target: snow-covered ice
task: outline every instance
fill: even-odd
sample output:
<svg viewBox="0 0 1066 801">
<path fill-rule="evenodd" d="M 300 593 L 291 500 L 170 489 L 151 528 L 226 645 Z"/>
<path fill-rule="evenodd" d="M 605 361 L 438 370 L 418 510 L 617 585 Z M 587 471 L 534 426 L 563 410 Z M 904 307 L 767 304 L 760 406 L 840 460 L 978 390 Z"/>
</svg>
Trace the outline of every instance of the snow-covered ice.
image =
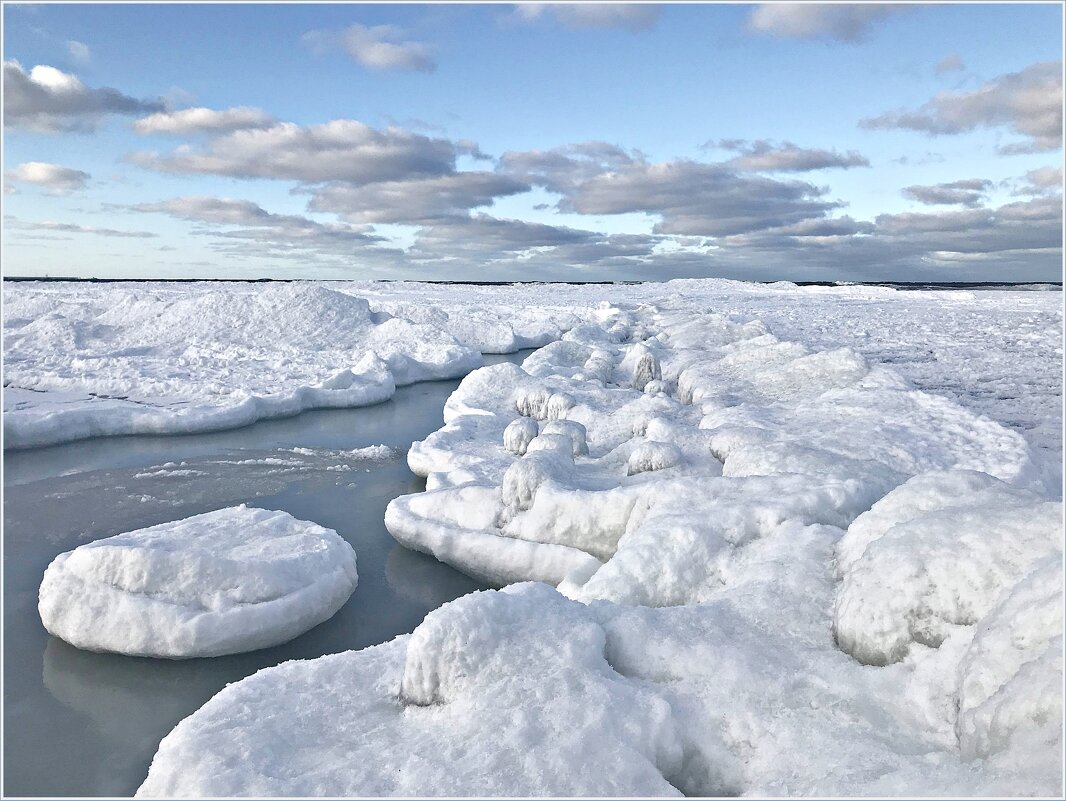
<svg viewBox="0 0 1066 801">
<path fill-rule="evenodd" d="M 361 406 L 384 401 L 400 386 L 417 381 L 459 377 L 482 363 L 480 353 L 439 328 L 372 310 L 365 299 L 316 284 L 264 285 L 22 285 L 4 290 L 5 374 L 4 434 L 6 447 L 28 447 L 104 435 L 206 431 L 242 426 L 263 418 L 291 415 L 310 408 Z"/>
<path fill-rule="evenodd" d="M 347 601 L 357 584 L 356 554 L 349 544 L 333 531 L 281 512 L 256 509 L 241 505 L 100 539 L 60 555 L 48 566 L 39 590 L 39 613 L 47 631 L 80 648 L 141 656 L 180 658 L 215 656 L 254 650 L 285 642 L 330 618 Z"/>
<path fill-rule="evenodd" d="M 803 287 L 702 280 L 613 287 L 449 287 L 351 282 L 286 289 L 318 299 L 291 355 L 281 331 L 259 356 L 275 368 L 270 380 L 340 391 L 418 379 L 412 360 L 467 374 L 445 405 L 443 427 L 409 449 L 406 459 L 427 490 L 393 500 L 384 521 L 397 541 L 506 589 L 464 597 L 433 612 L 416 632 L 380 647 L 271 668 L 227 688 L 161 743 L 141 795 L 614 795 L 1058 795 L 1062 789 L 1062 310 L 1059 292 L 904 292 L 882 287 Z M 21 379 L 5 389 L 5 432 L 16 431 L 62 392 L 91 392 L 83 337 L 114 347 L 129 310 L 106 314 L 126 292 L 138 308 L 144 289 L 87 290 L 61 315 L 69 346 L 51 361 L 23 330 L 50 314 L 63 289 L 5 289 L 5 328 Z M 215 288 L 158 289 L 188 318 Z M 238 358 L 211 375 L 221 386 L 263 388 Z M 543 346 L 524 361 L 475 369 L 477 353 Z M 149 386 L 151 370 L 132 360 L 110 391 Z M 233 354 L 262 338 L 211 332 Z M 198 375 L 185 390 L 221 409 Z M 333 334 L 347 318 L 370 319 L 356 334 Z M 74 400 L 98 422 L 102 400 Z M 180 380 L 156 392 L 178 398 Z M 427 357 L 443 341 L 451 357 Z M 234 298 L 264 290 L 236 288 Z"/>
</svg>

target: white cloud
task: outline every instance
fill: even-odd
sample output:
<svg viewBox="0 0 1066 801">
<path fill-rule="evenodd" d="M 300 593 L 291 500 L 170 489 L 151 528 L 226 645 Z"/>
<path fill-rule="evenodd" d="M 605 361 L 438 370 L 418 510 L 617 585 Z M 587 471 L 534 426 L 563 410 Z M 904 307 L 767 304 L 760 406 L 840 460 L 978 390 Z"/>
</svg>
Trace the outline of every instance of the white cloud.
<svg viewBox="0 0 1066 801">
<path fill-rule="evenodd" d="M 355 61 L 365 67 L 376 70 L 406 70 L 426 72 L 434 72 L 436 65 L 426 44 L 403 40 L 403 31 L 395 26 L 383 25 L 370 27 L 357 24 L 353 24 L 341 31 L 313 30 L 303 35 L 301 41 L 318 54 L 341 48 Z"/>
<path fill-rule="evenodd" d="M 917 185 L 905 187 L 901 192 L 904 196 L 926 205 L 962 205 L 972 207 L 978 206 L 981 202 L 985 193 L 992 187 L 992 181 L 985 179 L 967 179 L 946 183 L 942 183 L 934 185 Z"/>
<path fill-rule="evenodd" d="M 24 162 L 6 173 L 5 177 L 8 181 L 33 184 L 44 188 L 54 194 L 65 194 L 84 189 L 91 174 L 86 172 L 54 164 L 41 162 Z"/>
<path fill-rule="evenodd" d="M 960 56 L 955 53 L 951 53 L 936 65 L 935 71 L 937 75 L 952 71 L 959 71 L 966 68 Z"/>
<path fill-rule="evenodd" d="M 83 64 L 87 64 L 91 59 L 91 52 L 89 46 L 79 41 L 74 40 L 70 40 L 65 43 L 70 56 L 74 61 Z"/>
<path fill-rule="evenodd" d="M 565 26 L 571 28 L 599 28 L 608 27 L 640 30 L 650 28 L 657 20 L 661 10 L 658 6 L 649 4 L 623 3 L 524 3 L 516 5 L 514 14 L 516 19 L 523 21 L 535 21 L 550 16 Z"/>
<path fill-rule="evenodd" d="M 909 7 L 904 4 L 856 4 L 766 3 L 755 8 L 749 18 L 749 29 L 776 37 L 809 39 L 822 38 L 851 42 L 861 40 L 874 24 Z"/>
<path fill-rule="evenodd" d="M 200 107 L 186 109 L 178 111 L 160 112 L 135 121 L 134 128 L 139 134 L 187 134 L 205 132 L 218 133 L 238 130 L 266 128 L 276 123 L 275 119 L 261 109 L 244 106 L 220 110 L 216 110 Z"/>
<path fill-rule="evenodd" d="M 127 96 L 112 88 L 89 88 L 76 76 L 47 65 L 37 65 L 27 73 L 17 61 L 3 61 L 3 86 L 5 123 L 13 127 L 52 133 L 64 131 L 86 131 L 95 129 L 107 114 L 142 114 L 163 110 L 159 101 L 143 101 Z"/>
<path fill-rule="evenodd" d="M 1058 149 L 1062 143 L 1063 101 L 1062 62 L 1042 62 L 1020 71 L 1000 76 L 971 91 L 941 93 L 914 111 L 896 111 L 860 121 L 862 127 L 873 129 L 901 128 L 919 131 L 932 135 L 958 134 L 982 127 L 1005 127 L 1029 138 L 1025 141 L 1004 146 L 1000 149 L 1003 154 L 1035 152 Z"/>
<path fill-rule="evenodd" d="M 726 162 L 727 166 L 746 171 L 787 172 L 801 172 L 832 168 L 848 169 L 854 167 L 869 167 L 869 161 L 857 151 L 842 153 L 834 150 L 807 148 L 800 147 L 790 142 L 775 143 L 765 140 L 750 142 L 739 140 L 722 140 L 707 144 L 742 154 Z"/>
<path fill-rule="evenodd" d="M 376 129 L 357 121 L 341 119 L 318 125 L 304 127 L 291 123 L 279 123 L 263 129 L 233 131 L 211 139 L 199 151 L 184 145 L 167 156 L 152 152 L 133 153 L 129 159 L 140 166 L 165 172 L 185 174 L 212 174 L 243 178 L 265 178 L 286 179 L 309 183 L 345 181 L 357 184 L 450 174 L 455 171 L 456 158 L 461 153 L 477 152 L 473 145 L 420 135 L 395 127 Z"/>
</svg>

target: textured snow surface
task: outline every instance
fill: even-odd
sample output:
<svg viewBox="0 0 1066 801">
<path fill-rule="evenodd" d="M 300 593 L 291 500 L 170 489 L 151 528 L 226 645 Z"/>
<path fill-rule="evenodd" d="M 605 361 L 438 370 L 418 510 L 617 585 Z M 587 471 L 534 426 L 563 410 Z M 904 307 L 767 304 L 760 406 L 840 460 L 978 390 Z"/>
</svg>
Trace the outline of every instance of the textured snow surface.
<svg viewBox="0 0 1066 801">
<path fill-rule="evenodd" d="M 80 648 L 142 656 L 181 658 L 212 656 L 249 651 L 285 642 L 333 616 L 357 586 L 356 553 L 336 532 L 281 512 L 251 508 L 241 505 L 100 539 L 60 555 L 47 568 L 40 588 L 39 611 L 47 631 Z"/>
<path fill-rule="evenodd" d="M 95 436 L 141 433 L 172 433 L 230 428 L 311 408 L 361 406 L 389 399 L 397 386 L 417 381 L 461 376 L 482 363 L 478 350 L 460 343 L 440 328 L 371 310 L 366 300 L 316 284 L 268 284 L 264 285 L 154 284 L 89 285 L 29 284 L 4 288 L 5 374 L 4 431 L 6 447 L 27 447 Z"/>
<path fill-rule="evenodd" d="M 169 354 L 156 371 L 150 336 L 132 334 L 146 291 L 178 309 L 169 320 L 226 351 L 212 364 L 211 385 L 256 392 L 266 383 L 341 393 L 415 380 L 430 362 L 467 375 L 445 405 L 443 427 L 408 450 L 409 467 L 426 479 L 426 491 L 394 499 L 385 524 L 397 541 L 506 589 L 464 597 L 432 613 L 415 633 L 377 648 L 277 666 L 227 688 L 163 740 L 141 795 L 952 795 L 1061 795 L 1062 787 L 1063 512 L 1061 503 L 1062 295 L 1050 292 L 904 292 L 886 288 L 765 286 L 702 279 L 635 286 L 461 287 L 356 282 L 286 288 L 318 299 L 287 304 L 315 322 L 271 322 L 282 303 L 257 316 L 245 310 L 232 337 L 197 309 L 263 291 L 263 287 L 5 287 L 6 358 L 20 378 L 5 389 L 5 434 L 91 385 L 61 378 L 95 370 L 84 343 L 102 343 L 116 392 L 148 385 L 178 362 Z M 187 369 L 152 395 L 221 409 L 196 372 Z M 477 353 L 542 346 L 523 362 L 475 369 Z M 47 346 L 20 332 L 43 319 L 64 333 Z M 116 368 L 116 342 L 148 351 Z M 70 408 L 109 409 L 113 401 L 72 396 Z M 253 319 L 270 335 L 247 333 Z M 461 350 L 475 361 L 449 362 Z"/>
</svg>

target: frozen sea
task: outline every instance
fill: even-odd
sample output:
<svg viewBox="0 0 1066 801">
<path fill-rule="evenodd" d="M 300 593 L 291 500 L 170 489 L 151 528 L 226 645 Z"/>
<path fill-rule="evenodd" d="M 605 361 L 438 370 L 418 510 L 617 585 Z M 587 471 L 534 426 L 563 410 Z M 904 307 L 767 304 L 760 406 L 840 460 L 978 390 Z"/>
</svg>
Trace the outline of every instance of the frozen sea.
<svg viewBox="0 0 1066 801">
<path fill-rule="evenodd" d="M 385 505 L 396 495 L 419 491 L 425 483 L 411 474 L 403 460 L 407 446 L 439 426 L 441 407 L 458 382 L 433 381 L 402 388 L 387 403 L 351 410 L 321 410 L 217 433 L 174 436 L 131 436 L 91 440 L 7 453 L 4 460 L 5 710 L 5 794 L 23 796 L 129 796 L 136 790 L 162 737 L 223 687 L 270 665 L 375 645 L 412 630 L 428 612 L 457 597 L 486 586 L 431 558 L 399 546 L 382 525 Z M 335 529 L 358 550 L 360 581 L 356 593 L 336 616 L 288 644 L 245 654 L 181 662 L 82 651 L 46 633 L 37 614 L 37 589 L 46 566 L 59 553 L 91 540 L 240 503 L 284 511 Z M 380 444 L 394 450 L 389 456 L 376 455 Z"/>
<path fill-rule="evenodd" d="M 4 284 L 5 790 L 8 794 L 227 795 L 1056 795 L 1062 788 L 1062 291 L 769 285 L 706 280 L 618 286 L 453 286 L 348 282 L 273 284 Z M 97 539 L 245 502 L 337 530 L 358 553 L 359 587 L 335 617 L 284 645 L 240 655 L 177 662 L 81 651 L 44 632 L 36 609 L 38 583 L 53 556 Z"/>
</svg>

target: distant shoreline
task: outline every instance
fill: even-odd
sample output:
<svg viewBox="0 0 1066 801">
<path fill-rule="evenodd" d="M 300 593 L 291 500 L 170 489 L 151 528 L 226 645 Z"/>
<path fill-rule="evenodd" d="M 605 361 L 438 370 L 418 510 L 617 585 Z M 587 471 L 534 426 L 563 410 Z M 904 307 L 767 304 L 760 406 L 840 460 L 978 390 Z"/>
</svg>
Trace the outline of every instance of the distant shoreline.
<svg viewBox="0 0 1066 801">
<path fill-rule="evenodd" d="M 792 283 L 799 287 L 816 286 L 832 287 L 843 286 L 884 287 L 905 290 L 945 290 L 974 289 L 979 290 L 1016 289 L 1024 287 L 1040 288 L 1044 291 L 1062 291 L 1062 281 L 978 282 L 830 281 L 769 281 L 749 280 L 741 282 L 765 285 L 780 283 Z M 289 283 L 299 281 L 332 282 L 349 282 L 367 279 L 300 279 L 266 278 L 247 279 L 233 278 L 92 278 L 53 276 L 44 277 L 24 276 L 3 276 L 1 281 L 8 282 L 132 283 Z M 636 285 L 660 282 L 623 280 L 615 281 L 470 281 L 391 279 L 372 279 L 370 283 L 419 283 L 437 285 L 476 286 L 543 285 L 593 286 L 602 285 Z"/>
</svg>

